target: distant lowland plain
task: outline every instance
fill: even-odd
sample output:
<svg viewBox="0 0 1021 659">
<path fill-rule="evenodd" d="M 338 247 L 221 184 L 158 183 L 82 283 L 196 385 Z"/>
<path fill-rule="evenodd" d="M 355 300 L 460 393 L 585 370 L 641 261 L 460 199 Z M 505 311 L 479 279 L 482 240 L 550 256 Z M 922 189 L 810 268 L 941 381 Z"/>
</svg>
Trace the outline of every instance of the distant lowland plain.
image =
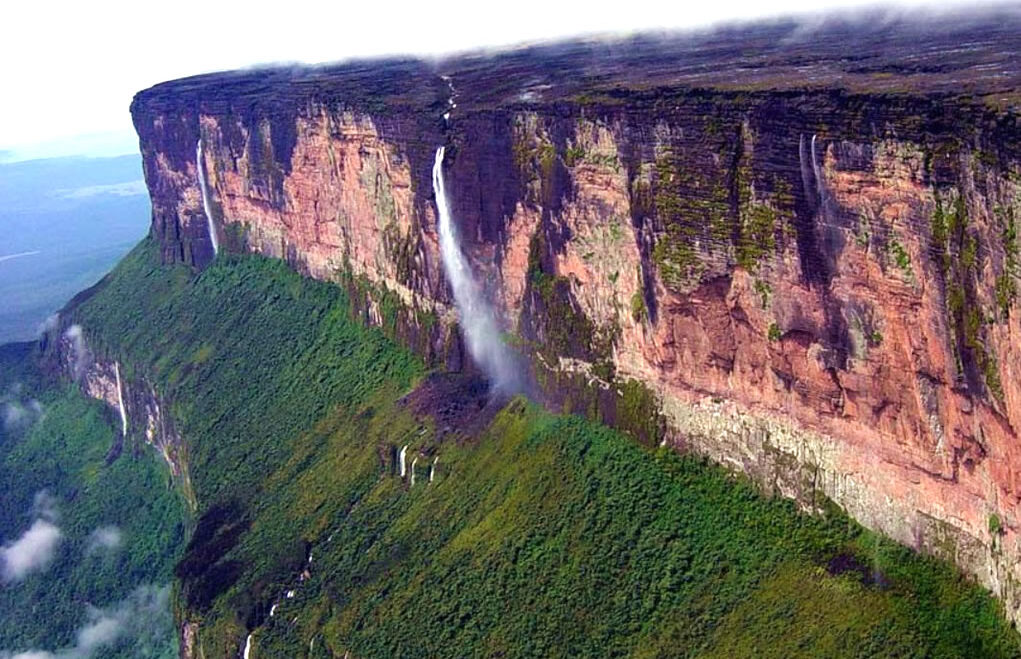
<svg viewBox="0 0 1021 659">
<path fill-rule="evenodd" d="M 141 159 L 137 153 L 112 157 L 65 157 L 5 162 L 0 158 L 0 261 L 0 343 L 29 340 L 36 336 L 42 324 L 74 294 L 100 280 L 147 232 L 150 204 L 142 176 Z"/>
</svg>

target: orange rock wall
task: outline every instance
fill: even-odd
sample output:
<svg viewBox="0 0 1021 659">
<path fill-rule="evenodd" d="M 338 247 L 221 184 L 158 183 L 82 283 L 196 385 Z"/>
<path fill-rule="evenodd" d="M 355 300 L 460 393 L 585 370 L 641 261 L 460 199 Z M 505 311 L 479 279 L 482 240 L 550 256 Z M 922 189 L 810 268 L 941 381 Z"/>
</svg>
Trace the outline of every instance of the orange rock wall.
<svg viewBox="0 0 1021 659">
<path fill-rule="evenodd" d="M 273 124 L 202 111 L 186 119 L 156 112 L 137 117 L 154 209 L 154 233 L 165 243 L 164 258 L 204 265 L 211 257 L 193 157 L 167 155 L 159 145 L 203 142 L 216 226 L 227 246 L 285 259 L 312 277 L 330 280 L 353 274 L 448 328 L 457 320 L 440 263 L 429 177 L 431 149 L 446 141 L 448 187 L 467 253 L 512 333 L 536 356 L 535 366 L 583 374 L 596 387 L 613 392 L 627 379 L 638 380 L 656 395 L 670 428 L 662 440 L 709 455 L 812 510 L 828 497 L 860 521 L 907 544 L 952 559 L 1003 598 L 1013 619 L 1021 616 L 1021 441 L 1021 312 L 1012 288 L 1018 279 L 1016 223 L 1021 223 L 1021 165 L 1015 157 L 1017 134 L 971 119 L 955 134 L 933 134 L 927 112 L 971 113 L 974 108 L 900 99 L 788 94 L 782 98 L 709 93 L 651 104 L 486 110 L 460 102 L 445 133 L 422 135 L 368 112 L 309 102 L 294 114 L 295 143 L 287 162 L 274 161 Z M 566 313 L 580 344 L 555 344 L 546 313 Z M 188 135 L 170 140 L 167 125 Z"/>
</svg>

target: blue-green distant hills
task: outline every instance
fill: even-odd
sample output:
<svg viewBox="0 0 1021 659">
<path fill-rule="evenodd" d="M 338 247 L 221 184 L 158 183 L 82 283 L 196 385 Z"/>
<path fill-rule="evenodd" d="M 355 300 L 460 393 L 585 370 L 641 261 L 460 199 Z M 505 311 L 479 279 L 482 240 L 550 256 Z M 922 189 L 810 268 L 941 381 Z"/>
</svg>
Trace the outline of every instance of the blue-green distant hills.
<svg viewBox="0 0 1021 659">
<path fill-rule="evenodd" d="M 42 322 L 76 293 L 96 282 L 147 232 L 151 206 L 143 182 L 140 156 L 133 154 L 108 158 L 67 157 L 0 164 L 0 331 L 0 343 L 34 338 Z"/>
</svg>

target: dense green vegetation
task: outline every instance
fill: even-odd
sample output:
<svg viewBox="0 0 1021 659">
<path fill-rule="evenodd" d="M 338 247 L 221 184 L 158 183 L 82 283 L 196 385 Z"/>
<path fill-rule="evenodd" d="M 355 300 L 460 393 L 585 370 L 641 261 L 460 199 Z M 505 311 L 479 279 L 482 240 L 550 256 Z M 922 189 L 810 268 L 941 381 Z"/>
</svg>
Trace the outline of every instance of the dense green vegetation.
<svg viewBox="0 0 1021 659">
<path fill-rule="evenodd" d="M 350 317 L 346 294 L 339 287 L 300 278 L 282 262 L 254 257 L 223 257 L 197 277 L 184 266 L 161 267 L 152 244 L 148 239 L 127 257 L 102 286 L 75 314 L 95 351 L 115 355 L 128 366 L 126 378 L 143 375 L 157 384 L 162 395 L 173 402 L 174 420 L 189 446 L 188 460 L 197 498 L 205 508 L 225 499 L 245 499 L 258 490 L 266 475 L 290 457 L 294 439 L 337 405 L 359 403 L 386 382 L 404 388 L 421 366 L 412 356 Z"/>
<path fill-rule="evenodd" d="M 353 417 L 336 418 L 306 440 L 308 447 L 328 445 L 324 465 L 312 468 L 295 487 L 295 473 L 286 470 L 273 480 L 294 491 L 284 519 L 294 519 L 316 541 L 310 580 L 277 585 L 280 608 L 255 635 L 256 646 L 272 657 L 314 641 L 323 653 L 350 650 L 356 656 L 703 656 L 1018 656 L 1017 643 L 995 613 L 997 605 L 946 568 L 872 536 L 836 514 L 828 519 L 800 516 L 790 503 L 766 499 L 718 469 L 665 450 L 651 453 L 607 429 L 573 417 L 553 417 L 518 399 L 505 408 L 476 445 L 440 445 L 442 472 L 434 484 L 424 484 L 424 470 L 413 489 L 379 466 L 377 446 L 396 437 L 418 437 L 414 421 L 393 408 L 369 406 Z M 834 559 L 848 571 L 834 577 L 825 569 Z M 298 591 L 291 601 L 279 596 L 288 586 Z"/>
<path fill-rule="evenodd" d="M 127 379 L 148 378 L 171 405 L 178 429 L 187 440 L 190 471 L 199 506 L 193 534 L 176 569 L 178 604 L 198 622 L 204 656 L 233 656 L 253 632 L 253 656 L 500 656 L 754 656 L 1021 657 L 1018 641 L 990 597 L 944 563 L 928 560 L 866 532 L 835 510 L 824 517 L 803 516 L 789 501 L 766 499 L 746 482 L 700 460 L 641 445 L 610 429 L 577 417 L 552 415 L 521 398 L 508 401 L 476 430 L 443 416 L 442 395 L 423 406 L 404 402 L 417 396 L 424 368 L 415 357 L 353 319 L 342 288 L 303 279 L 278 262 L 253 256 L 222 256 L 199 276 L 184 268 L 159 266 L 152 245 L 145 241 L 75 312 L 96 352 L 121 359 Z M 106 409 L 78 400 L 92 411 L 108 442 L 113 419 Z M 398 475 L 397 454 L 404 445 L 416 484 Z M 643 417 L 645 407 L 635 403 L 627 413 Z"/>
<path fill-rule="evenodd" d="M 175 657 L 177 652 L 169 606 L 151 607 L 149 596 L 168 595 L 173 569 L 185 538 L 184 504 L 169 484 L 168 471 L 157 454 L 146 446 L 130 446 L 114 461 L 107 460 L 118 424 L 104 404 L 85 398 L 74 386 L 49 382 L 36 369 L 30 343 L 0 347 L 0 385 L 4 394 L 4 423 L 0 425 L 0 480 L 4 505 L 0 507 L 0 535 L 8 548 L 39 519 L 51 521 L 62 533 L 50 562 L 0 587 L 0 650 L 59 650 L 75 646 L 78 630 L 104 617 L 117 622 L 117 640 L 104 644 L 97 657 Z M 13 408 L 21 410 L 16 421 L 10 412 Z M 96 607 L 103 612 L 90 615 L 89 607 Z"/>
</svg>

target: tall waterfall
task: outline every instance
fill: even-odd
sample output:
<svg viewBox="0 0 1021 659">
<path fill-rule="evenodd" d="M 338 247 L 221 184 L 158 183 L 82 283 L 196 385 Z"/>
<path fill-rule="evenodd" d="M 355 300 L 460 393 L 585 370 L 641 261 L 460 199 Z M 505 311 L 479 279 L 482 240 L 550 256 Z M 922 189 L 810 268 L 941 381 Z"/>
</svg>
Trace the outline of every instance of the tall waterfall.
<svg viewBox="0 0 1021 659">
<path fill-rule="evenodd" d="M 197 176 L 202 198 L 203 209 L 207 220 L 208 232 L 214 251 L 214 255 L 218 254 L 219 246 L 218 240 L 215 228 L 205 173 L 202 142 L 200 138 L 197 144 L 196 156 L 197 166 Z"/>
<path fill-rule="evenodd" d="M 819 215 L 826 221 L 828 217 L 828 196 L 823 177 L 823 173 L 817 159 L 816 152 L 816 140 L 817 136 L 814 133 L 811 140 L 811 158 L 812 170 L 815 181 L 818 200 Z"/>
<path fill-rule="evenodd" d="M 811 191 L 814 189 L 813 180 L 814 174 L 811 168 L 811 157 L 808 153 L 808 146 L 806 142 L 804 134 L 799 135 L 799 161 L 804 193 L 810 208 L 814 206 L 814 202 Z"/>
<path fill-rule="evenodd" d="M 445 146 L 437 148 L 432 177 L 438 215 L 440 248 L 445 272 L 452 288 L 468 350 L 474 360 L 489 377 L 494 387 L 505 392 L 513 392 L 522 388 L 513 353 L 503 341 L 494 311 L 485 299 L 479 286 L 473 277 L 471 269 L 460 247 L 445 188 L 443 169 Z"/>
<path fill-rule="evenodd" d="M 115 362 L 114 366 L 117 389 L 119 412 L 122 423 L 122 437 L 126 437 L 128 428 L 128 422 L 123 397 L 123 391 L 121 378 L 119 372 L 119 362 Z"/>
<path fill-rule="evenodd" d="M 817 213 L 825 222 L 828 216 L 828 194 L 823 177 L 823 172 L 817 156 L 816 149 L 817 135 L 813 134 L 810 140 L 806 140 L 803 133 L 799 139 L 799 156 L 802 181 L 807 203 L 812 210 Z"/>
<path fill-rule="evenodd" d="M 243 659 L 250 659 L 251 650 L 252 648 L 253 634 L 249 634 L 247 637 L 246 642 L 243 653 Z"/>
<path fill-rule="evenodd" d="M 401 450 L 399 454 L 399 473 L 401 478 L 406 478 L 406 456 L 408 447 L 406 444 Z"/>
<path fill-rule="evenodd" d="M 817 160 L 816 151 L 816 140 L 817 136 L 813 133 L 810 144 L 811 154 L 811 159 L 812 169 L 820 201 L 822 205 L 823 197 L 823 185 L 821 175 L 821 171 Z"/>
</svg>

